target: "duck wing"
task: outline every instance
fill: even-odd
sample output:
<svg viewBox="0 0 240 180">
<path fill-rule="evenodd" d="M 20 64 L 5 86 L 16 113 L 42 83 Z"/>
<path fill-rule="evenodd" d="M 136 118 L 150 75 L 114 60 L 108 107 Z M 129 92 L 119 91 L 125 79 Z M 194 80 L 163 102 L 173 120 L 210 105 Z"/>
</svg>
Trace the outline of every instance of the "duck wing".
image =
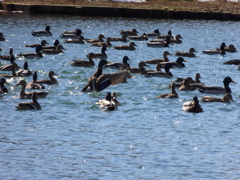
<svg viewBox="0 0 240 180">
<path fill-rule="evenodd" d="M 97 80 L 96 83 L 97 84 L 99 89 L 98 90 L 100 91 L 106 88 L 111 85 L 115 85 L 120 83 L 124 83 L 127 82 L 126 78 L 131 77 L 130 73 L 127 71 L 120 71 L 122 72 L 110 73 L 101 75 Z"/>
</svg>

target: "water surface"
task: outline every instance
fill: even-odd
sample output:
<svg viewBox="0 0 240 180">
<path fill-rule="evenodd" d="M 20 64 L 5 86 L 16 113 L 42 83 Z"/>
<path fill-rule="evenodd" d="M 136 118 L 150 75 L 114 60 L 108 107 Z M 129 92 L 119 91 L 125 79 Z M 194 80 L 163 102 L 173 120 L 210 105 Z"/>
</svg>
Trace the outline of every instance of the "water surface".
<svg viewBox="0 0 240 180">
<path fill-rule="evenodd" d="M 236 66 L 223 65 L 224 61 L 239 58 L 239 52 L 233 53 L 228 53 L 224 56 L 216 55 L 209 56 L 201 53 L 202 50 L 218 47 L 224 41 L 227 45 L 233 44 L 239 49 L 239 22 L 231 21 L 183 20 L 119 18 L 42 15 L 12 14 L 7 14 L 0 17 L 1 31 L 5 34 L 6 42 L 0 42 L 2 56 L 8 53 L 9 47 L 13 47 L 15 54 L 23 52 L 33 52 L 34 50 L 23 46 L 32 43 L 38 43 L 45 38 L 51 45 L 58 38 L 66 49 L 64 54 L 54 55 L 46 55 L 41 59 L 28 60 L 30 70 L 38 72 L 38 79 L 46 78 L 49 71 L 53 70 L 58 76 L 58 85 L 46 86 L 46 91 L 52 92 L 47 98 L 39 99 L 43 110 L 25 111 L 16 110 L 15 105 L 20 102 L 27 101 L 18 99 L 19 87 L 13 86 L 22 78 L 8 79 L 7 87 L 10 91 L 1 101 L 0 125 L 1 129 L 0 136 L 1 151 L 0 158 L 0 179 L 122 179 L 152 179 L 239 179 L 239 156 L 240 152 L 239 139 L 239 89 L 240 77 Z M 136 51 L 120 51 L 108 47 L 108 62 L 121 62 L 124 55 L 129 55 L 131 67 L 137 67 L 140 61 L 156 58 L 162 58 L 163 51 L 167 50 L 173 54 L 177 50 L 188 51 L 189 47 L 194 47 L 198 52 L 196 58 L 187 58 L 186 68 L 170 70 L 175 77 L 169 78 L 147 78 L 138 74 L 132 74 L 134 78 L 128 79 L 128 83 L 112 86 L 99 93 L 81 93 L 81 89 L 87 83 L 87 79 L 95 72 L 96 67 L 86 68 L 70 66 L 70 62 L 75 59 L 85 59 L 88 52 L 100 52 L 101 48 L 93 47 L 88 44 L 81 45 L 75 44 L 66 44 L 58 37 L 63 30 L 73 30 L 79 27 L 84 33 L 84 38 L 96 38 L 101 32 L 105 36 L 120 37 L 119 30 L 125 30 L 136 28 L 140 33 L 151 32 L 157 28 L 164 34 L 171 30 L 174 35 L 180 34 L 184 38 L 182 44 L 171 44 L 169 48 L 150 48 L 146 46 L 146 41 L 138 41 Z M 238 83 L 230 84 L 235 102 L 230 104 L 218 103 L 202 103 L 203 113 L 195 114 L 182 112 L 181 108 L 183 103 L 190 100 L 196 95 L 200 98 L 204 95 L 197 91 L 189 92 L 178 92 L 180 99 L 159 99 L 155 96 L 170 92 L 169 85 L 176 77 L 194 77 L 197 72 L 201 74 L 203 82 L 208 85 L 222 85 L 223 78 L 229 76 Z M 100 99 L 104 98 L 107 91 L 116 91 L 118 99 L 122 104 L 116 112 L 102 112 L 96 102 Z M 31 31 L 44 29 L 46 25 L 50 25 L 53 37 L 32 37 Z M 21 67 L 25 59 L 17 59 L 16 63 Z M 128 43 L 112 42 L 113 46 Z M 170 60 L 175 61 L 178 57 L 171 55 Z M 104 72 L 116 72 L 107 68 Z M 31 81 L 32 77 L 25 77 L 26 81 Z M 155 69 L 155 65 L 150 65 L 149 69 Z M 9 62 L 1 61 L 2 65 Z"/>
</svg>

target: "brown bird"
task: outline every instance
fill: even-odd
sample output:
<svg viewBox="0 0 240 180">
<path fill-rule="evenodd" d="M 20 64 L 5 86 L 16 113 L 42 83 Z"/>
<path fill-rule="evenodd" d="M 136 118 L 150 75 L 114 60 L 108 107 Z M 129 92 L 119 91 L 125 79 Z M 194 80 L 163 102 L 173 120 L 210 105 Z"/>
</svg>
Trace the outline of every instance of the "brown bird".
<svg viewBox="0 0 240 180">
<path fill-rule="evenodd" d="M 101 49 L 101 53 L 94 53 L 94 54 L 93 58 L 106 59 L 107 57 L 107 55 L 105 51 L 107 51 L 107 47 L 103 45 Z M 89 53 L 87 56 L 88 58 Z"/>
<path fill-rule="evenodd" d="M 171 55 L 168 51 L 164 51 L 163 54 L 163 59 L 158 59 L 146 60 L 145 62 L 148 64 L 157 64 L 161 62 L 169 62 L 169 60 L 167 56 L 170 55 Z"/>
<path fill-rule="evenodd" d="M 216 97 L 204 96 L 203 97 L 201 100 L 201 101 L 206 102 L 219 102 L 226 103 L 230 103 L 231 101 L 234 102 L 231 94 L 229 93 L 225 93 L 227 94 L 224 94 L 223 98 Z"/>
<path fill-rule="evenodd" d="M 197 56 L 193 53 L 196 52 L 194 48 L 190 48 L 189 51 L 190 52 L 176 51 L 175 55 L 177 56 L 188 57 L 195 57 Z"/>
<path fill-rule="evenodd" d="M 53 84 L 57 84 L 57 82 L 58 84 L 57 79 L 56 79 L 52 76 L 58 76 L 53 72 L 55 71 L 49 71 L 48 75 L 49 79 L 36 80 L 35 82 L 37 83 L 46 84 L 52 85 Z"/>
<path fill-rule="evenodd" d="M 133 46 L 137 46 L 134 42 L 130 42 L 129 45 L 126 45 L 114 46 L 114 49 L 123 50 L 135 50 L 135 47 Z"/>
<path fill-rule="evenodd" d="M 171 92 L 167 94 L 163 94 L 156 97 L 163 98 L 179 98 L 179 97 L 175 89 L 175 82 L 172 82 L 171 87 Z"/>
<path fill-rule="evenodd" d="M 11 55 L 13 55 L 13 48 L 10 48 L 9 51 L 9 55 L 0 55 L 0 59 L 7 61 L 11 61 L 10 60 Z M 15 61 L 15 56 L 14 59 Z"/>
<path fill-rule="evenodd" d="M 25 92 L 26 86 L 27 84 L 25 80 L 21 80 L 18 84 L 14 85 L 17 86 L 21 85 L 21 90 L 19 94 L 19 98 L 22 99 L 28 99 L 32 98 L 32 96 L 34 92 L 27 92 L 27 93 Z M 41 91 L 37 91 L 39 92 L 36 92 L 38 97 L 46 97 L 49 93 L 50 92 Z"/>
<path fill-rule="evenodd" d="M 37 98 L 37 94 L 35 91 L 32 95 L 32 102 L 26 102 L 20 103 L 17 105 L 16 106 L 17 109 L 41 109 L 41 105 L 38 103 Z"/>
<path fill-rule="evenodd" d="M 103 39 L 106 37 L 102 34 L 101 33 L 98 37 L 98 39 L 87 39 L 86 42 L 90 43 L 103 42 L 105 41 Z"/>
<path fill-rule="evenodd" d="M 84 60 L 73 60 L 72 64 L 71 62 L 70 64 L 74 66 L 89 67 L 96 65 L 95 64 L 93 60 L 94 53 L 89 53 L 88 57 L 88 61 Z"/>
<path fill-rule="evenodd" d="M 131 29 L 133 30 L 120 30 L 120 34 L 123 35 L 132 36 L 136 36 L 138 32 L 137 31 L 136 29 Z"/>
<path fill-rule="evenodd" d="M 123 34 L 122 37 L 109 37 L 111 41 L 118 41 L 127 42 L 128 41 L 127 36 L 126 34 Z"/>
</svg>

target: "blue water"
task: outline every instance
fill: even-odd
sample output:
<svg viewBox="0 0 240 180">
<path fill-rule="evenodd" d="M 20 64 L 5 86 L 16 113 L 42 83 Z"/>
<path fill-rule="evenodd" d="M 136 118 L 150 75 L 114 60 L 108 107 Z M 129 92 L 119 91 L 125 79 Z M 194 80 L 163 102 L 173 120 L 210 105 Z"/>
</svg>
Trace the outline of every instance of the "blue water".
<svg viewBox="0 0 240 180">
<path fill-rule="evenodd" d="M 179 20 L 93 17 L 14 14 L 0 15 L 0 30 L 5 35 L 6 41 L 0 43 L 1 55 L 8 54 L 9 47 L 13 47 L 14 54 L 25 52 L 34 52 L 34 49 L 23 47 L 27 44 L 38 43 L 45 38 L 51 45 L 58 38 L 66 49 L 64 54 L 54 55 L 46 55 L 41 59 L 28 60 L 29 68 L 33 71 L 37 71 L 40 79 L 47 78 L 48 72 L 52 70 L 58 75 L 57 79 L 60 84 L 47 86 L 45 90 L 51 92 L 46 98 L 38 99 L 43 110 L 23 111 L 16 110 L 15 105 L 30 100 L 22 100 L 17 97 L 21 87 L 15 85 L 21 78 L 8 79 L 7 88 L 11 91 L 0 101 L 0 179 L 84 179 L 88 180 L 105 179 L 133 180 L 172 179 L 238 179 L 240 175 L 239 164 L 240 149 L 239 140 L 240 126 L 239 117 L 240 93 L 239 86 L 240 80 L 239 71 L 236 66 L 221 64 L 228 60 L 239 58 L 239 52 L 233 53 L 228 53 L 224 56 L 218 55 L 205 55 L 200 51 L 217 47 L 224 41 L 227 45 L 232 44 L 239 50 L 240 38 L 239 40 L 240 26 L 239 22 L 231 21 Z M 80 93 L 82 89 L 91 75 L 95 72 L 96 66 L 90 68 L 74 67 L 69 64 L 73 59 L 85 59 L 88 52 L 100 52 L 101 48 L 91 46 L 87 43 L 82 45 L 76 44 L 64 44 L 59 35 L 64 30 L 73 30 L 79 27 L 84 33 L 84 38 L 96 38 L 101 33 L 107 36 L 120 37 L 119 30 L 125 30 L 136 28 L 140 33 L 151 32 L 157 28 L 164 34 L 171 30 L 174 35 L 180 34 L 184 38 L 182 44 L 171 44 L 169 48 L 150 48 L 146 46 L 146 41 L 137 41 L 137 49 L 133 51 L 124 51 L 108 48 L 108 62 L 121 62 L 124 55 L 129 55 L 131 67 L 137 67 L 140 61 L 156 58 L 162 58 L 163 51 L 167 50 L 173 54 L 177 50 L 187 51 L 192 46 L 198 51 L 196 58 L 184 58 L 188 61 L 185 68 L 170 70 L 175 77 L 169 78 L 149 78 L 136 74 L 126 83 L 112 86 L 99 93 Z M 194 77 L 198 71 L 202 77 L 201 81 L 207 85 L 222 85 L 223 78 L 229 76 L 238 83 L 230 84 L 233 94 L 234 102 L 230 104 L 218 103 L 201 103 L 204 112 L 199 114 L 185 113 L 181 110 L 183 103 L 190 100 L 196 95 L 200 98 L 204 95 L 197 91 L 187 92 L 178 92 L 180 99 L 160 99 L 155 96 L 171 91 L 168 86 L 176 77 Z M 107 91 L 115 91 L 122 106 L 116 111 L 108 112 L 103 112 L 96 103 L 99 99 L 103 99 Z M 31 31 L 44 29 L 46 25 L 50 25 L 53 37 L 32 37 Z M 16 63 L 21 67 L 25 59 L 17 59 Z M 104 73 L 115 72 L 117 70 L 104 69 Z M 128 43 L 112 42 L 113 46 Z M 173 55 L 168 58 L 174 62 L 177 58 Z M 32 77 L 25 77 L 26 82 L 32 81 Z M 146 69 L 155 69 L 155 65 L 151 65 Z M 10 62 L 1 61 L 2 65 Z M 221 97 L 223 95 L 211 95 Z"/>
</svg>

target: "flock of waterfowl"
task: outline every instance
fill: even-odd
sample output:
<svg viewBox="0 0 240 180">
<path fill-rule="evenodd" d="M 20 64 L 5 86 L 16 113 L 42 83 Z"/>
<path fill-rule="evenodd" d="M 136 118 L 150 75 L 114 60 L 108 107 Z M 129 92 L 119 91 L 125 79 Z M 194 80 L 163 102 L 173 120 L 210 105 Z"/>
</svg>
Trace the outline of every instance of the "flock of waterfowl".
<svg viewBox="0 0 240 180">
<path fill-rule="evenodd" d="M 139 62 L 139 67 L 135 68 L 131 67 L 128 62 L 130 60 L 128 56 L 124 56 L 121 62 L 108 62 L 108 57 L 105 51 L 109 47 L 120 50 L 130 50 L 134 51 L 138 41 L 146 41 L 146 46 L 151 47 L 168 47 L 172 43 L 181 44 L 183 39 L 180 34 L 173 36 L 171 30 L 166 34 L 160 34 L 158 29 L 150 33 L 144 33 L 139 36 L 137 29 L 119 31 L 119 37 L 106 37 L 100 33 L 97 39 L 86 39 L 79 28 L 74 31 L 63 31 L 60 36 L 65 42 L 60 44 L 59 40 L 55 40 L 54 45 L 49 47 L 47 41 L 43 40 L 37 44 L 32 44 L 26 45 L 26 47 L 35 48 L 35 52 L 31 53 L 18 53 L 15 58 L 13 51 L 13 47 L 9 49 L 9 54 L 0 56 L 0 60 L 8 61 L 11 63 L 0 67 L 0 71 L 8 71 L 12 74 L 0 74 L 0 91 L 1 97 L 9 91 L 6 86 L 6 78 L 32 76 L 32 81 L 28 83 L 24 80 L 20 80 L 15 86 L 22 86 L 19 95 L 19 99 L 32 99 L 32 102 L 23 102 L 16 105 L 16 109 L 41 109 L 41 105 L 39 104 L 37 98 L 45 97 L 50 93 L 43 90 L 45 88 L 44 83 L 49 85 L 58 83 L 55 72 L 49 71 L 49 79 L 38 80 L 37 71 L 33 72 L 28 69 L 28 61 L 25 62 L 23 68 L 19 67 L 15 61 L 18 58 L 32 59 L 30 58 L 44 58 L 43 54 L 61 54 L 65 48 L 63 47 L 69 43 L 83 44 L 88 43 L 92 46 L 101 47 L 101 53 L 94 53 L 92 52 L 87 55 L 88 60 L 72 60 L 71 66 L 90 67 L 95 66 L 95 59 L 99 59 L 96 72 L 90 76 L 86 85 L 82 88 L 82 92 L 102 91 L 108 87 L 114 85 L 127 82 L 127 79 L 131 78 L 133 73 L 137 73 L 147 77 L 157 77 L 168 78 L 173 76 L 169 69 L 180 68 L 185 68 L 184 62 L 188 62 L 183 57 L 196 57 L 194 48 L 190 48 L 188 52 L 176 51 L 174 55 L 178 57 L 175 62 L 169 61 L 168 56 L 172 54 L 167 50 L 163 51 L 163 58 L 147 60 Z M 201 83 L 200 78 L 202 77 L 197 73 L 194 81 L 191 77 L 177 78 L 169 84 L 171 91 L 167 94 L 163 94 L 156 97 L 161 98 L 180 98 L 176 90 L 178 88 L 179 91 L 193 91 L 197 90 L 201 93 L 214 94 L 223 94 L 223 98 L 208 96 L 203 96 L 200 101 L 209 102 L 217 102 L 230 103 L 233 99 L 231 93 L 230 83 L 236 83 L 229 77 L 224 78 L 223 82 L 223 86 L 208 86 Z M 97 102 L 103 110 L 115 110 L 121 105 L 117 100 L 115 92 L 106 92 L 106 98 Z M 197 96 L 194 96 L 192 101 L 183 103 L 182 111 L 198 113 L 203 111 Z M 236 48 L 232 45 L 227 46 L 223 41 L 219 48 L 215 48 L 208 50 L 203 50 L 202 53 L 209 54 L 219 54 L 224 55 L 226 51 L 231 52 L 236 52 Z M 39 31 L 33 31 L 32 35 L 36 37 L 45 36 L 52 36 L 50 27 L 46 26 L 45 30 Z M 113 46 L 111 42 L 115 41 L 124 42 L 129 42 L 129 45 L 125 45 Z M 225 62 L 224 64 L 229 64 L 240 65 L 240 60 L 236 59 Z M 116 69 L 115 73 L 104 73 L 104 68 Z M 156 64 L 156 70 L 147 70 L 148 64 Z M 25 92 L 26 89 L 42 89 L 35 92 Z M 5 41 L 4 34 L 0 32 L 0 41 Z"/>
</svg>

